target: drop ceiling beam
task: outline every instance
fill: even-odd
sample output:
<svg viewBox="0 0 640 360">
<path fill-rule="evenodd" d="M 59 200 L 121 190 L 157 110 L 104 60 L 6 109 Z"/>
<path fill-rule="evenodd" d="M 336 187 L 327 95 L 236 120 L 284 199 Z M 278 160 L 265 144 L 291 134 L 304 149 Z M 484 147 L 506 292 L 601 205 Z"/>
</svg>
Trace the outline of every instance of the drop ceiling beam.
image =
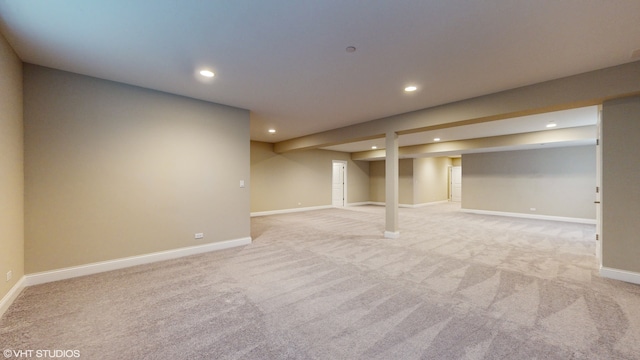
<svg viewBox="0 0 640 360">
<path fill-rule="evenodd" d="M 437 129 L 479 123 L 535 114 L 601 104 L 604 100 L 640 95 L 640 61 L 634 62 L 531 85 L 434 107 L 388 117 L 275 143 L 274 151 L 280 153 L 298 150 L 312 149 L 366 139 L 382 137 L 391 130 L 400 135 Z"/>
<path fill-rule="evenodd" d="M 517 146 L 541 144 L 556 144 L 564 142 L 573 142 L 583 140 L 595 140 L 597 135 L 597 126 L 583 126 L 581 127 L 565 128 L 561 129 L 488 137 L 426 144 L 400 147 L 398 153 L 401 158 L 432 156 L 444 156 L 444 154 L 459 153 L 469 152 L 477 149 L 500 148 L 504 148 Z M 385 158 L 386 154 L 384 149 L 375 150 L 351 153 L 352 160 L 381 160 Z"/>
</svg>

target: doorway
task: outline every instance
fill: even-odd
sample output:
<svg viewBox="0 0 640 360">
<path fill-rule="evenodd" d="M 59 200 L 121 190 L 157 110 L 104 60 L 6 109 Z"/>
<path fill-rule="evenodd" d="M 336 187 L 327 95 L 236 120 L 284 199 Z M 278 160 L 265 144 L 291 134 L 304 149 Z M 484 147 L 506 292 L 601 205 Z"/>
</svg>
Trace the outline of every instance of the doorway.
<svg viewBox="0 0 640 360">
<path fill-rule="evenodd" d="M 332 205 L 335 207 L 344 207 L 346 204 L 347 192 L 346 181 L 347 161 L 333 160 L 332 183 Z"/>
<path fill-rule="evenodd" d="M 596 190 L 595 194 L 596 218 L 596 258 L 598 263 L 598 267 L 602 268 L 602 241 L 603 243 L 602 234 L 602 209 L 601 200 L 602 178 L 602 146 L 601 142 L 602 126 L 602 105 L 599 105 L 598 113 L 597 128 L 596 153 Z"/>
<path fill-rule="evenodd" d="M 462 187 L 462 183 L 461 166 L 451 166 L 450 169 L 450 197 L 449 197 L 452 202 L 461 202 Z"/>
</svg>

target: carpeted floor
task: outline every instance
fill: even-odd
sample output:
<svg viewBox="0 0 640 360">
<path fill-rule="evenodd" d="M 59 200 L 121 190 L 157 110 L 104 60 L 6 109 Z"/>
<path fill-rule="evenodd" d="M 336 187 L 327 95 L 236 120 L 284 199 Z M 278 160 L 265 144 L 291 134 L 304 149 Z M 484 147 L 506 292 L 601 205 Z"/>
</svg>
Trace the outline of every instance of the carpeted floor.
<svg viewBox="0 0 640 360">
<path fill-rule="evenodd" d="M 460 213 L 455 203 L 400 210 L 401 238 L 394 240 L 382 238 L 385 208 L 369 206 L 252 218 L 253 245 L 174 260 L 26 288 L 0 321 L 0 349 L 76 349 L 82 359 L 640 359 L 640 286 L 599 278 L 596 271 L 594 226 Z"/>
</svg>

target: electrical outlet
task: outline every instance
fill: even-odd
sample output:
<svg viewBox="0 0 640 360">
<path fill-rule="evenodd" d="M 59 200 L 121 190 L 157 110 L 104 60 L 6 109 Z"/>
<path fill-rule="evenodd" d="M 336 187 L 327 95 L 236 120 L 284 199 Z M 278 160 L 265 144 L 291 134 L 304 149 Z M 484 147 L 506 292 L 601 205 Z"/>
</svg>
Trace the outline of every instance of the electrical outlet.
<svg viewBox="0 0 640 360">
<path fill-rule="evenodd" d="M 204 237 L 204 233 L 196 233 L 195 235 L 195 239 L 202 239 Z"/>
<path fill-rule="evenodd" d="M 12 271 L 8 271 L 6 274 L 6 280 L 7 282 L 11 280 L 12 278 Z"/>
</svg>

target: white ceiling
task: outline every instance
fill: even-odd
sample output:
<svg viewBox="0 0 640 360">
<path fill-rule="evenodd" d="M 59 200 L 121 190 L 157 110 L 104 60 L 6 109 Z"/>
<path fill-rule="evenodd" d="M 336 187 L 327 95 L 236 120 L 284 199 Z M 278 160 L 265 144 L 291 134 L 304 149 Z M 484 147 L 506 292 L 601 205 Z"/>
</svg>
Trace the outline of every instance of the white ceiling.
<svg viewBox="0 0 640 360">
<path fill-rule="evenodd" d="M 221 1 L 137 0 L 86 1 L 0 0 L 0 28 L 23 61 L 243 108 L 251 110 L 251 139 L 274 142 L 396 114 L 638 60 L 631 55 L 640 45 L 640 1 L 626 0 L 399 0 L 393 1 L 319 0 L 243 0 Z M 195 71 L 201 67 L 208 67 L 217 73 L 211 82 L 200 81 Z M 407 95 L 401 90 L 408 84 L 418 85 L 418 91 Z M 270 126 L 278 130 L 274 136 L 265 132 Z M 358 48 L 352 54 L 345 50 L 349 45 Z"/>
</svg>

